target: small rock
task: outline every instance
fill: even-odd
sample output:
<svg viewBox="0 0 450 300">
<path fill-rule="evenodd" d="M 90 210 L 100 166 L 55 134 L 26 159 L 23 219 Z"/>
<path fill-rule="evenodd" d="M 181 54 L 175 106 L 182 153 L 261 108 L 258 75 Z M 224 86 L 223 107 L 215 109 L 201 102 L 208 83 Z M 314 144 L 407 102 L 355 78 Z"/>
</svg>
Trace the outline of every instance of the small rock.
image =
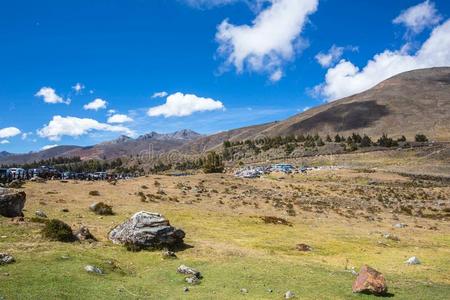
<svg viewBox="0 0 450 300">
<path fill-rule="evenodd" d="M 96 241 L 96 238 L 90 233 L 89 229 L 85 226 L 81 226 L 79 230 L 74 234 L 79 241 Z"/>
<path fill-rule="evenodd" d="M 12 262 L 16 262 L 15 261 L 14 257 L 6 253 L 0 253 L 0 265 L 9 264 L 14 263 Z"/>
<path fill-rule="evenodd" d="M 273 290 L 269 288 L 268 290 L 267 288 L 267 292 L 272 293 L 273 291 Z"/>
<path fill-rule="evenodd" d="M 421 264 L 421 262 L 417 257 L 413 256 L 409 258 L 405 263 L 409 265 L 417 265 Z"/>
<path fill-rule="evenodd" d="M 61 209 L 61 212 L 69 212 L 69 209 L 65 208 Z"/>
<path fill-rule="evenodd" d="M 84 268 L 86 272 L 91 273 L 99 274 L 103 274 L 103 271 L 99 268 L 95 266 L 91 265 L 86 265 L 88 266 L 84 266 L 86 267 Z"/>
<path fill-rule="evenodd" d="M 242 288 L 241 287 L 240 292 L 245 294 L 249 292 L 248 291 L 246 288 Z"/>
<path fill-rule="evenodd" d="M 296 249 L 299 251 L 307 252 L 312 251 L 312 247 L 306 244 L 301 243 L 296 245 Z"/>
<path fill-rule="evenodd" d="M 2 274 L 4 275 L 2 276 L 8 277 L 10 274 L 6 272 Z"/>
<path fill-rule="evenodd" d="M 189 288 L 188 287 L 184 287 L 183 290 L 184 292 L 188 292 L 189 290 Z"/>
<path fill-rule="evenodd" d="M 177 257 L 175 253 L 176 252 L 171 251 L 167 249 L 166 249 L 162 251 L 162 255 L 163 259 L 176 259 Z"/>
<path fill-rule="evenodd" d="M 291 291 L 287 291 L 285 294 L 285 299 L 290 299 L 295 297 L 295 294 Z"/>
<path fill-rule="evenodd" d="M 42 218 L 47 218 L 47 216 L 43 211 L 39 210 L 38 209 L 35 213 L 36 216 Z"/>
<path fill-rule="evenodd" d="M 383 235 L 384 238 L 394 241 L 400 241 L 400 238 L 399 237 L 395 235 L 390 233 L 387 233 Z"/>
<path fill-rule="evenodd" d="M 366 265 L 364 265 L 361 269 L 352 287 L 352 291 L 355 293 L 368 293 L 376 295 L 381 295 L 386 294 L 388 289 L 386 283 L 385 279 L 383 274 L 372 268 Z"/>
<path fill-rule="evenodd" d="M 196 276 L 194 277 L 201 278 L 202 278 L 201 273 L 195 269 L 192 268 L 184 265 L 180 265 L 177 269 L 177 272 L 182 274 Z"/>
<path fill-rule="evenodd" d="M 404 228 L 408 226 L 407 224 L 402 223 L 398 223 L 393 226 L 396 228 Z"/>
<path fill-rule="evenodd" d="M 195 276 L 190 276 L 192 277 L 186 277 L 185 280 L 188 284 L 195 285 L 196 285 L 200 283 L 200 279 L 199 278 Z"/>
</svg>

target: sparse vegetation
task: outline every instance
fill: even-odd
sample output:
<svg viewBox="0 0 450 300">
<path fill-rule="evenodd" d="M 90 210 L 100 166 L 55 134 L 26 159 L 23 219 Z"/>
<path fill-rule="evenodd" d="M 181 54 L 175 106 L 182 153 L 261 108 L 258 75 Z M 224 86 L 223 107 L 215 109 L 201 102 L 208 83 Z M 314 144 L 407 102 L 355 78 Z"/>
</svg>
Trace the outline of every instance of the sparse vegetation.
<svg viewBox="0 0 450 300">
<path fill-rule="evenodd" d="M 44 223 L 45 225 L 43 229 L 42 228 L 41 233 L 43 237 L 53 241 L 66 242 L 71 242 L 75 240 L 71 227 L 67 224 L 62 221 L 56 219 L 52 219 Z"/>
</svg>

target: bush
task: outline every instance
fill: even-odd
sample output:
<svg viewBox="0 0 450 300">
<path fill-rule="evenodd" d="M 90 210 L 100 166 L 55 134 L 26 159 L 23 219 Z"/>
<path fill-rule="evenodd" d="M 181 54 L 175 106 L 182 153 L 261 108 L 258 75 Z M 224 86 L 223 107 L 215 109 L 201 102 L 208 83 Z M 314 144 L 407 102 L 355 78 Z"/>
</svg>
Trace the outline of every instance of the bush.
<svg viewBox="0 0 450 300">
<path fill-rule="evenodd" d="M 110 206 L 102 202 L 98 202 L 100 203 L 96 203 L 89 208 L 96 214 L 99 215 L 113 215 L 112 206 Z"/>
<path fill-rule="evenodd" d="M 50 240 L 64 242 L 73 242 L 75 239 L 71 227 L 67 224 L 62 221 L 55 219 L 53 219 L 47 222 L 46 222 L 44 227 L 41 232 L 42 236 Z"/>
<path fill-rule="evenodd" d="M 94 190 L 95 191 L 90 191 L 89 194 L 91 196 L 100 196 L 100 193 L 98 191 Z"/>
<path fill-rule="evenodd" d="M 416 134 L 415 139 L 416 142 L 428 142 L 428 138 L 423 134 Z"/>
</svg>

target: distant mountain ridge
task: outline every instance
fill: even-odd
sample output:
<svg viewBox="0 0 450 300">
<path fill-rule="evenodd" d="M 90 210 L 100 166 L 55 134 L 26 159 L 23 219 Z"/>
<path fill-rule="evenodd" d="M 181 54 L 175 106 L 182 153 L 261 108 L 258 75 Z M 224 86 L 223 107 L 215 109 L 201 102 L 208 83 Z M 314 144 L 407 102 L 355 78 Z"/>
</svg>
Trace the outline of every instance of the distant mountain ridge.
<svg viewBox="0 0 450 300">
<path fill-rule="evenodd" d="M 159 153 L 178 148 L 186 143 L 204 136 L 187 128 L 173 133 L 162 133 L 152 132 L 140 136 L 136 139 L 123 135 L 114 140 L 105 142 L 92 146 L 85 147 L 75 146 L 58 146 L 45 150 L 23 154 L 14 154 L 6 152 L 0 152 L 0 163 L 5 164 L 20 164 L 49 159 L 53 157 L 79 157 L 84 160 L 89 159 L 111 159 L 131 155 L 155 153 Z"/>
</svg>

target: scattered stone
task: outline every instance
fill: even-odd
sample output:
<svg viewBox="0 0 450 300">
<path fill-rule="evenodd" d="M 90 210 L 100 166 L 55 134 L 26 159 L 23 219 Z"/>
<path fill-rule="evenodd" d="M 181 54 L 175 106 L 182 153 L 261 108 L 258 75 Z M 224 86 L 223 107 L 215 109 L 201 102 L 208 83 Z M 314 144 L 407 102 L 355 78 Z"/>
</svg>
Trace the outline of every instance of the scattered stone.
<svg viewBox="0 0 450 300">
<path fill-rule="evenodd" d="M 177 268 L 177 272 L 181 274 L 187 275 L 191 275 L 196 277 L 198 278 L 202 278 L 201 273 L 195 269 L 187 266 L 185 265 L 181 265 Z"/>
<path fill-rule="evenodd" d="M 14 262 L 15 262 L 15 261 L 14 257 L 6 253 L 0 253 L 0 265 L 10 264 Z"/>
<path fill-rule="evenodd" d="M 262 216 L 260 217 L 264 222 L 264 223 L 268 224 L 272 224 L 283 225 L 292 226 L 292 223 L 282 218 L 277 217 L 273 216 Z"/>
<path fill-rule="evenodd" d="M 34 178 L 33 176 L 30 180 L 30 181 L 38 183 L 44 183 L 46 182 L 45 179 L 41 178 L 42 177 L 35 176 Z"/>
<path fill-rule="evenodd" d="M 185 280 L 188 284 L 195 285 L 199 284 L 200 283 L 200 279 L 198 277 L 194 276 L 189 276 L 191 277 L 186 277 Z"/>
<path fill-rule="evenodd" d="M 409 265 L 417 265 L 421 264 L 421 262 L 417 257 L 413 256 L 409 258 L 405 263 Z"/>
<path fill-rule="evenodd" d="M 78 231 L 75 232 L 75 237 L 80 241 L 97 241 L 97 239 L 90 233 L 89 229 L 85 226 L 81 226 Z"/>
<path fill-rule="evenodd" d="M 396 228 L 404 228 L 408 226 L 407 224 L 399 223 L 398 223 L 393 226 Z"/>
<path fill-rule="evenodd" d="M 18 189 L 22 188 L 22 187 L 25 182 L 20 180 L 16 180 L 18 179 L 11 181 L 8 185 L 9 188 Z"/>
<path fill-rule="evenodd" d="M 86 265 L 84 269 L 85 269 L 86 272 L 90 273 L 101 274 L 99 275 L 103 274 L 103 271 L 99 268 L 95 266 L 91 265 Z"/>
<path fill-rule="evenodd" d="M 387 293 L 388 288 L 386 284 L 386 281 L 383 274 L 372 268 L 366 265 L 364 265 L 361 269 L 352 287 L 352 291 L 355 293 L 368 293 L 376 295 L 382 295 Z"/>
<path fill-rule="evenodd" d="M 47 218 L 47 216 L 43 211 L 39 210 L 38 209 L 35 213 L 36 216 L 42 218 Z"/>
<path fill-rule="evenodd" d="M 296 245 L 296 249 L 299 251 L 307 252 L 312 251 L 312 247 L 306 244 L 301 243 Z"/>
<path fill-rule="evenodd" d="M 0 188 L 0 215 L 2 216 L 11 218 L 16 217 L 22 217 L 24 216 L 22 211 L 25 204 L 26 198 L 25 192 L 18 192 L 11 189 Z"/>
<path fill-rule="evenodd" d="M 129 245 L 143 249 L 154 248 L 169 247 L 167 248 L 176 247 L 182 245 L 185 234 L 183 230 L 172 227 L 167 219 L 164 218 L 161 214 L 142 211 L 133 215 L 130 219 L 114 228 L 109 234 L 109 239 L 114 242 L 112 243 Z"/>
<path fill-rule="evenodd" d="M 386 233 L 382 236 L 386 239 L 388 239 L 394 241 L 400 241 L 400 238 L 397 236 L 393 234 L 389 233 Z"/>
<path fill-rule="evenodd" d="M 272 293 L 273 291 L 273 290 L 269 288 L 268 290 L 267 288 L 267 291 L 268 293 Z"/>
<path fill-rule="evenodd" d="M 242 288 L 241 287 L 240 292 L 245 294 L 249 292 L 248 291 L 246 288 Z"/>
<path fill-rule="evenodd" d="M 99 215 L 113 215 L 112 206 L 110 206 L 102 202 L 95 202 L 88 208 L 96 214 Z"/>
<path fill-rule="evenodd" d="M 176 259 L 177 257 L 175 253 L 176 252 L 171 251 L 167 249 L 164 249 L 162 253 L 163 260 L 164 259 Z"/>
<path fill-rule="evenodd" d="M 65 208 L 61 209 L 61 212 L 66 212 L 66 213 L 70 211 L 68 210 L 70 209 Z"/>
<path fill-rule="evenodd" d="M 295 294 L 291 291 L 287 291 L 285 294 L 285 299 L 290 299 L 295 297 Z"/>
<path fill-rule="evenodd" d="M 188 287 L 184 287 L 183 290 L 184 292 L 188 292 L 189 290 L 189 288 Z"/>
</svg>

